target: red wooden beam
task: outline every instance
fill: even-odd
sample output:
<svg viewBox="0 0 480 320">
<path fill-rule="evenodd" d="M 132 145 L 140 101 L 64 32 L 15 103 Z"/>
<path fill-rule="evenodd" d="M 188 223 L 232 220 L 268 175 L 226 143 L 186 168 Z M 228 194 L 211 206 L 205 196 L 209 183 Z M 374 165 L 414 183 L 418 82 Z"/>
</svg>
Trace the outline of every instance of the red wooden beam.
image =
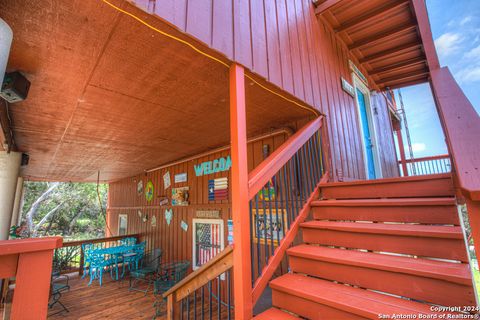
<svg viewBox="0 0 480 320">
<path fill-rule="evenodd" d="M 387 86 L 391 83 L 404 82 L 408 80 L 415 80 L 419 78 L 427 78 L 428 76 L 428 72 L 419 70 L 417 71 L 412 71 L 405 73 L 394 75 L 387 78 L 381 78 L 377 80 L 377 84 L 378 83 L 386 84 L 384 85 Z"/>
<path fill-rule="evenodd" d="M 406 159 L 407 164 L 408 163 L 412 163 L 426 161 L 439 160 L 444 159 L 448 159 L 450 156 L 447 154 L 443 155 L 440 155 L 424 157 L 412 159 Z"/>
<path fill-rule="evenodd" d="M 382 40 L 388 39 L 416 29 L 416 25 L 414 22 L 410 22 L 401 26 L 398 26 L 389 30 L 378 33 L 374 35 L 369 36 L 363 39 L 359 40 L 348 46 L 350 50 L 356 49 L 367 45 L 371 45 Z"/>
<path fill-rule="evenodd" d="M 425 64 L 426 62 L 425 58 L 421 57 L 418 57 L 410 59 L 401 62 L 374 69 L 368 73 L 372 76 L 379 74 L 384 73 L 402 70 L 413 66 L 421 64 Z"/>
<path fill-rule="evenodd" d="M 434 44 L 433 40 L 426 7 L 425 0 L 412 0 L 413 7 L 417 20 L 419 31 L 427 61 L 430 71 L 440 68 L 438 57 Z"/>
<path fill-rule="evenodd" d="M 249 174 L 249 179 L 248 184 L 249 188 L 248 193 L 248 198 L 251 199 L 258 193 L 271 178 L 276 173 L 280 170 L 283 166 L 305 143 L 311 136 L 321 128 L 323 116 L 322 116 L 311 121 L 300 130 L 295 133 L 295 134 L 276 150 Z"/>
<path fill-rule="evenodd" d="M 252 278 L 251 271 L 250 232 L 248 175 L 246 119 L 245 85 L 244 68 L 237 64 L 233 64 L 230 68 L 230 121 L 231 151 L 232 167 L 231 171 L 232 181 L 232 210 L 234 241 L 234 286 L 235 308 L 235 319 L 242 320 L 251 319 L 253 313 L 251 283 Z"/>
<path fill-rule="evenodd" d="M 306 203 L 293 223 L 284 238 L 276 249 L 273 255 L 269 260 L 269 264 L 264 267 L 260 277 L 255 281 L 252 295 L 253 299 L 253 305 L 257 302 L 268 283 L 284 257 L 286 251 L 293 242 L 298 232 L 300 224 L 305 221 L 306 217 L 309 215 L 311 207 L 311 203 L 319 197 L 320 185 L 329 181 L 329 177 L 327 172 L 322 178 L 315 190 L 310 196 Z"/>
<path fill-rule="evenodd" d="M 416 42 L 412 42 L 405 44 L 373 54 L 369 56 L 367 56 L 359 60 L 360 63 L 370 63 L 374 61 L 380 60 L 393 55 L 397 55 L 397 56 L 416 48 L 420 48 L 421 47 L 421 43 L 414 41 Z"/>
<path fill-rule="evenodd" d="M 323 3 L 316 5 L 315 12 L 316 15 L 322 14 L 324 12 L 328 10 L 334 6 L 338 3 L 342 1 L 343 0 L 327 0 L 323 2 Z"/>
<path fill-rule="evenodd" d="M 361 15 L 354 19 L 352 19 L 335 29 L 336 32 L 346 31 L 355 27 L 367 21 L 378 18 L 382 16 L 386 15 L 391 12 L 402 6 L 408 5 L 409 0 L 396 0 L 394 1 L 390 1 L 387 5 L 380 7 L 376 7 L 372 10 Z"/>
</svg>

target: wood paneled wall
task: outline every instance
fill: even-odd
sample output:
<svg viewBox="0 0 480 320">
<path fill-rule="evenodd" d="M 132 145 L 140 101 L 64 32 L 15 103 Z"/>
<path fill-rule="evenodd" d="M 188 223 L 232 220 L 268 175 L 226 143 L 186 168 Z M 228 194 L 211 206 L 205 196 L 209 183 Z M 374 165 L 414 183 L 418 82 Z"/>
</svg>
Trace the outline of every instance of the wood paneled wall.
<svg viewBox="0 0 480 320">
<path fill-rule="evenodd" d="M 327 116 L 332 153 L 332 161 L 335 179 L 353 180 L 365 178 L 365 173 L 358 118 L 354 99 L 342 90 L 340 80 L 342 76 L 351 82 L 351 71 L 348 64 L 349 59 L 355 61 L 346 46 L 323 20 L 316 18 L 312 0 L 133 0 L 135 4 L 147 12 L 158 16 L 234 61 L 238 62 L 267 80 L 319 110 Z M 379 114 L 377 122 L 382 132 L 389 129 L 388 114 Z M 390 148 L 383 148 L 385 165 L 396 161 L 396 155 Z M 387 169 L 388 175 L 393 174 L 393 167 Z"/>
</svg>

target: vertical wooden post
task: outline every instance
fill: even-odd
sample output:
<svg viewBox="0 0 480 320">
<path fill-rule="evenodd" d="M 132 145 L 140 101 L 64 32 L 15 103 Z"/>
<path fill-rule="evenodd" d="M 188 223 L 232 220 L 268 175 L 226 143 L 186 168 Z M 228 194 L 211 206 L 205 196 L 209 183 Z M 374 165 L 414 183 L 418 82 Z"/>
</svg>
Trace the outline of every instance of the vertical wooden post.
<svg viewBox="0 0 480 320">
<path fill-rule="evenodd" d="M 29 252 L 20 254 L 18 262 L 15 291 L 13 297 L 11 316 L 11 320 L 20 319 L 46 319 L 47 317 L 50 283 L 51 277 L 53 250 L 43 250 L 45 251 Z"/>
<path fill-rule="evenodd" d="M 404 177 L 405 176 L 409 176 L 406 160 L 404 143 L 401 128 L 401 124 L 399 120 L 398 122 L 394 124 L 394 130 L 397 136 L 398 143 L 399 147 L 399 151 L 401 160 L 401 164 Z M 412 167 L 414 165 L 413 161 L 412 163 Z"/>
<path fill-rule="evenodd" d="M 471 231 L 471 237 L 473 237 L 475 253 L 478 260 L 480 257 L 480 202 L 475 202 L 467 198 L 466 199 L 466 203 L 468 215 Z"/>
<path fill-rule="evenodd" d="M 238 64 L 233 64 L 230 69 L 230 125 L 231 147 L 232 170 L 231 174 L 232 178 L 232 211 L 234 243 L 233 259 L 234 269 L 234 288 L 235 310 L 235 319 L 240 320 L 252 319 L 252 289 L 250 241 L 250 232 L 248 186 L 247 147 L 246 118 L 245 84 L 244 73 L 244 68 Z"/>
</svg>

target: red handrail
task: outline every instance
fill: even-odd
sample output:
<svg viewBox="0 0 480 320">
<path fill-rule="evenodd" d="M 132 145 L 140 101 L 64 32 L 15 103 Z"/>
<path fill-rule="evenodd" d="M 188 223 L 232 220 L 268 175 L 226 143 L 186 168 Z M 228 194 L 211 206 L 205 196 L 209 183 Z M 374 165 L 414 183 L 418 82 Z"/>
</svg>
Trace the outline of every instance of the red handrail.
<svg viewBox="0 0 480 320">
<path fill-rule="evenodd" d="M 440 155 L 424 157 L 411 159 L 406 159 L 405 162 L 408 163 L 413 163 L 427 161 L 437 160 L 448 159 L 450 156 L 447 154 L 443 155 Z M 400 163 L 403 161 L 399 160 L 398 163 Z"/>
</svg>

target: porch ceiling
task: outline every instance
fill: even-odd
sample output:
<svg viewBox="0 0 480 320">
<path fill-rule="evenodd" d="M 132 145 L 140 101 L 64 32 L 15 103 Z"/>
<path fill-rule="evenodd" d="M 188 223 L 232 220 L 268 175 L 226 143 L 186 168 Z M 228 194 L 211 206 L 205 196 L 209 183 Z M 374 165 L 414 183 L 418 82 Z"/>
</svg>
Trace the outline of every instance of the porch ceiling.
<svg viewBox="0 0 480 320">
<path fill-rule="evenodd" d="M 337 34 L 345 43 L 362 66 L 367 70 L 370 77 L 380 89 L 400 87 L 428 81 L 429 71 L 433 64 L 438 64 L 431 37 L 424 0 L 325 0 L 317 2 L 316 13 L 324 18 L 332 27 Z"/>
<path fill-rule="evenodd" d="M 101 1 L 72 1 L 54 0 L 34 1 L 20 0 L 14 1 L 0 0 L 0 15 L 13 29 L 14 37 L 8 69 L 22 71 L 32 83 L 27 100 L 10 106 L 14 137 L 19 150 L 30 154 L 30 163 L 21 173 L 28 179 L 57 181 L 96 181 L 98 169 L 102 180 L 113 180 L 137 174 L 148 168 L 229 143 L 228 68 L 201 55 L 185 45 L 170 39 L 150 29 L 131 18 L 114 10 Z M 248 134 L 252 135 L 309 116 L 309 112 L 299 108 L 255 85 L 247 85 L 247 118 Z M 124 1 L 113 1 L 119 6 L 127 9 L 156 27 L 187 40 L 194 42 L 164 22 L 147 14 Z M 226 62 L 226 58 L 211 53 Z"/>
</svg>

